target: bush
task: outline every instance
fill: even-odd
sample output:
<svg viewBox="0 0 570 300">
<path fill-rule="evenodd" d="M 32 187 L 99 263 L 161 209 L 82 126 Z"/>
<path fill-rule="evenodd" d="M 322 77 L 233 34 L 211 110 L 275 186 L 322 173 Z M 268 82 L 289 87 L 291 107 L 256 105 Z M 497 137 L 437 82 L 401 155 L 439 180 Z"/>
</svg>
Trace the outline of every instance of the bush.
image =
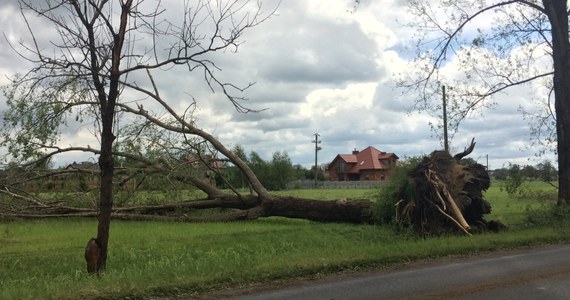
<svg viewBox="0 0 570 300">
<path fill-rule="evenodd" d="M 408 175 L 410 171 L 418 165 L 422 158 L 420 157 L 407 158 L 404 164 L 397 166 L 393 171 L 393 173 L 388 183 L 379 189 L 378 193 L 375 196 L 374 214 L 377 222 L 383 224 L 392 224 L 396 219 L 396 209 L 395 207 L 398 201 L 401 200 L 403 195 L 413 195 L 415 192 L 414 186 L 409 181 Z"/>
<path fill-rule="evenodd" d="M 542 226 L 546 225 L 551 226 L 558 226 L 562 224 L 567 224 L 569 220 L 568 216 L 570 213 L 570 206 L 559 206 L 557 205 L 553 206 L 547 205 L 543 205 L 545 206 L 535 209 L 527 209 L 527 218 L 526 223 L 530 226 Z"/>
</svg>

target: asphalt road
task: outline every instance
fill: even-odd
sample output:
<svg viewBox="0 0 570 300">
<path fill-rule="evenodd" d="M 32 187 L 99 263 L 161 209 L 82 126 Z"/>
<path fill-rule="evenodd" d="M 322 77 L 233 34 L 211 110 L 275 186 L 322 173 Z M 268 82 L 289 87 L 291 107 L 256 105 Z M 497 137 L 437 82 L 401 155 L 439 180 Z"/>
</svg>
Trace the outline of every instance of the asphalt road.
<svg viewBox="0 0 570 300">
<path fill-rule="evenodd" d="M 303 282 L 290 287 L 272 291 L 257 292 L 232 298 L 244 300 L 259 299 L 338 299 L 489 299 L 570 299 L 570 245 L 563 245 L 544 248 L 461 259 L 456 259 L 392 271 L 370 273 L 343 279 L 331 279 L 314 282 Z"/>
</svg>

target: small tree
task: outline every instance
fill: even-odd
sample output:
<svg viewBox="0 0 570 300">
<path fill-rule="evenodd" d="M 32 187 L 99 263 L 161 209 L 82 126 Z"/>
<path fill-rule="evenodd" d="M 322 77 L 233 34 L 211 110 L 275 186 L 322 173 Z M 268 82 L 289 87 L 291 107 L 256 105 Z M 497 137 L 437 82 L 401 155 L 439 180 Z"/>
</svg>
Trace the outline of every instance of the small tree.
<svg viewBox="0 0 570 300">
<path fill-rule="evenodd" d="M 234 186 L 242 189 L 247 187 L 247 181 L 243 174 L 239 168 L 235 166 L 231 166 L 230 168 L 229 166 L 229 183 Z M 248 163 L 247 155 L 244 148 L 240 145 L 236 145 L 232 150 L 241 160 L 247 163 Z"/>
<path fill-rule="evenodd" d="M 130 114 L 133 121 L 143 119 L 139 124 L 155 123 L 164 129 L 202 136 L 205 140 L 214 138 L 193 126 L 188 113 L 178 114 L 162 98 L 151 73 L 180 66 L 191 72 L 199 69 L 210 88 L 221 92 L 241 112 L 251 111 L 242 105 L 234 93 L 238 94 L 244 89 L 220 80 L 216 72 L 219 68 L 212 59 L 212 53 L 236 50 L 245 31 L 264 21 L 272 12 L 263 15 L 260 2 L 250 7 L 249 1 L 237 0 L 196 2 L 186 1 L 180 9 L 177 22 L 167 15 L 161 6 L 152 2 L 127 0 L 115 1 L 73 1 L 69 0 L 47 1 L 19 0 L 22 16 L 28 26 L 30 37 L 29 43 L 21 43 L 15 51 L 34 65 L 27 74 L 14 76 L 10 84 L 4 88 L 9 108 L 4 117 L 3 143 L 13 156 L 27 160 L 36 158 L 45 159 L 55 154 L 71 151 L 85 151 L 99 155 L 100 181 L 97 237 L 89 243 L 92 260 L 97 265 L 90 268 L 89 272 L 100 272 L 106 268 L 110 223 L 113 204 L 114 154 L 117 131 L 115 121 L 118 111 Z M 95 124 L 100 145 L 96 147 L 80 146 L 61 148 L 56 144 L 60 129 L 73 117 L 78 121 L 91 121 Z M 34 13 L 53 27 L 58 40 L 37 34 L 39 29 L 32 26 L 31 18 Z M 162 118 L 143 108 L 143 101 L 149 107 L 157 107 L 170 113 L 169 119 Z M 218 143 L 214 146 L 233 158 L 233 154 Z M 137 101 L 141 96 L 148 100 Z"/>
<path fill-rule="evenodd" d="M 521 171 L 521 174 L 524 179 L 531 180 L 535 179 L 539 176 L 537 174 L 537 170 L 534 166 L 530 165 L 524 165 L 520 171 Z"/>
<path fill-rule="evenodd" d="M 281 190 L 285 189 L 288 183 L 293 180 L 294 176 L 294 171 L 292 163 L 287 153 L 278 151 L 273 153 L 272 159 L 269 167 L 270 169 L 270 183 L 271 189 L 276 190 Z"/>
<path fill-rule="evenodd" d="M 523 174 L 521 168 L 518 164 L 510 164 L 507 172 L 507 176 L 506 180 L 504 184 L 504 187 L 506 191 L 509 195 L 515 195 L 517 192 L 520 193 L 523 182 Z"/>
<path fill-rule="evenodd" d="M 556 170 L 552 164 L 549 160 L 545 160 L 537 165 L 537 168 L 538 178 L 546 182 L 550 182 L 556 180 Z"/>
</svg>

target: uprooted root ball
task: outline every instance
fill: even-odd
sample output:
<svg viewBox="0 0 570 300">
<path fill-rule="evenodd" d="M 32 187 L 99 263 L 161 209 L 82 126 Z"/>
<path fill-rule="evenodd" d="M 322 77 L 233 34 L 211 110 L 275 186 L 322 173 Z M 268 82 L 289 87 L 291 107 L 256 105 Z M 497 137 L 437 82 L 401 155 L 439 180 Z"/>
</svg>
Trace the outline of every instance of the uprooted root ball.
<svg viewBox="0 0 570 300">
<path fill-rule="evenodd" d="M 397 218 L 400 223 L 411 226 L 420 233 L 437 233 L 453 231 L 458 231 L 467 234 L 479 230 L 501 230 L 505 226 L 495 221 L 489 222 L 483 219 L 483 215 L 491 213 L 491 204 L 483 198 L 483 192 L 490 187 L 490 179 L 485 167 L 479 164 L 464 165 L 460 164 L 461 158 L 472 152 L 473 144 L 463 152 L 452 157 L 447 151 L 435 151 L 421 161 L 408 175 L 409 185 L 414 189 L 400 192 L 400 200 L 396 205 Z"/>
</svg>

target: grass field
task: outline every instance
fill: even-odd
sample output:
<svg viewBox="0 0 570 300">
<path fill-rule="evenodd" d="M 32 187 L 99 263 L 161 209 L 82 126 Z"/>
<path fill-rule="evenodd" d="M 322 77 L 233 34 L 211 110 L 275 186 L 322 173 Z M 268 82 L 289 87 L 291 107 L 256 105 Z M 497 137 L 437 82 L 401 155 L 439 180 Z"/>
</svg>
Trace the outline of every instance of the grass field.
<svg viewBox="0 0 570 300">
<path fill-rule="evenodd" d="M 547 212 L 554 206 L 553 200 L 537 199 L 511 199 L 496 186 L 487 192 L 487 198 L 493 205 L 493 213 L 488 219 L 499 219 L 511 227 L 510 231 L 494 234 L 480 234 L 472 237 L 450 236 L 423 238 L 385 226 L 337 224 L 324 224 L 306 221 L 275 218 L 235 223 L 203 223 L 197 224 L 166 222 L 134 222 L 116 221 L 112 222 L 108 270 L 100 276 L 86 275 L 83 249 L 88 239 L 95 235 L 96 221 L 82 219 L 68 220 L 0 221 L 0 299 L 36 299 L 147 298 L 183 294 L 189 297 L 209 291 L 277 280 L 282 281 L 300 277 L 317 277 L 332 273 L 377 268 L 406 263 L 414 260 L 453 255 L 470 255 L 483 252 L 570 241 L 570 224 L 562 220 L 548 220 Z M 288 192 L 297 196 L 319 199 L 346 197 L 359 198 L 370 196 L 371 190 L 296 190 Z M 538 185 L 529 190 L 549 192 L 549 187 Z M 529 223 L 529 216 L 539 223 Z"/>
</svg>

